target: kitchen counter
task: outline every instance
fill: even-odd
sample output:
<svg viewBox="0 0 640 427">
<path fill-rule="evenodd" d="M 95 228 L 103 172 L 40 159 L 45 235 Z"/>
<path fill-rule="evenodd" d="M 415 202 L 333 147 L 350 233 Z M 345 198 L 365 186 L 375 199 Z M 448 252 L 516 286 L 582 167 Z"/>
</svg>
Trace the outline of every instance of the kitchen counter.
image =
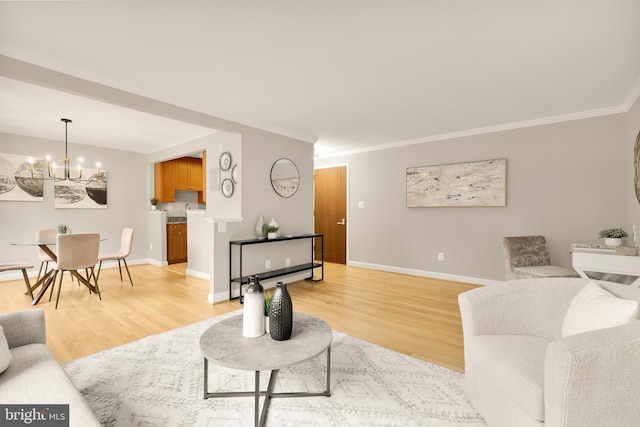
<svg viewBox="0 0 640 427">
<path fill-rule="evenodd" d="M 187 222 L 187 217 L 185 216 L 171 216 L 173 217 L 167 216 L 166 221 L 167 224 L 186 224 Z"/>
</svg>

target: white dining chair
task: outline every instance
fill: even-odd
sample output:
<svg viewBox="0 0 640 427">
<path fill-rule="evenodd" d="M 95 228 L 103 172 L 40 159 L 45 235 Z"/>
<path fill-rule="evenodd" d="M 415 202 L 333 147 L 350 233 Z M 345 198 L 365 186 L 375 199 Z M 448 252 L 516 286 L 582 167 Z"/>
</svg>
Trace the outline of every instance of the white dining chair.
<svg viewBox="0 0 640 427">
<path fill-rule="evenodd" d="M 36 237 L 38 242 L 43 242 L 52 243 L 56 241 L 57 229 L 53 228 L 51 229 L 40 229 L 36 231 Z M 41 276 L 47 272 L 49 263 L 53 261 L 51 257 L 44 251 L 40 248 L 38 248 L 38 257 L 40 261 L 40 266 L 36 282 L 38 282 Z M 55 253 L 56 249 L 52 247 L 52 251 Z"/>
<path fill-rule="evenodd" d="M 33 265 L 27 262 L 15 262 L 11 263 L 0 263 L 0 272 L 12 271 L 17 270 L 21 270 L 29 296 L 33 299 L 33 293 L 29 278 L 26 270 L 34 267 Z"/>
<path fill-rule="evenodd" d="M 62 234 L 57 236 L 57 262 L 53 263 L 53 269 L 55 270 L 50 298 L 53 292 L 56 276 L 60 274 L 55 308 L 57 309 L 59 300 L 62 283 L 62 278 L 64 271 L 75 272 L 80 269 L 85 269 L 86 279 L 86 284 L 91 294 L 91 279 L 93 278 L 93 285 L 101 301 L 101 296 L 94 268 L 98 261 L 100 237 L 99 233 L 82 233 L 80 234 Z"/>
<path fill-rule="evenodd" d="M 118 264 L 121 282 L 123 281 L 121 266 L 120 261 L 124 263 L 131 285 L 133 286 L 132 279 L 125 259 L 130 255 L 132 248 L 132 244 L 134 232 L 133 228 L 126 228 L 122 230 L 121 239 L 120 251 L 112 253 L 100 254 L 98 259 L 99 263 L 97 277 L 99 279 L 101 268 L 103 261 L 117 260 Z"/>
</svg>

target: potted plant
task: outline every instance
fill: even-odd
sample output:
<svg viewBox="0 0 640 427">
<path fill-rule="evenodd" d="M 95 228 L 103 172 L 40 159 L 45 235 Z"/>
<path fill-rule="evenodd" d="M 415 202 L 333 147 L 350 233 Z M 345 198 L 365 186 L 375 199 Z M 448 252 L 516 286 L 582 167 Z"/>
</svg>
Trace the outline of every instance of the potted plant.
<svg viewBox="0 0 640 427">
<path fill-rule="evenodd" d="M 67 234 L 67 233 L 69 230 L 68 225 L 64 224 L 60 224 L 56 226 L 59 235 L 60 234 Z"/>
<path fill-rule="evenodd" d="M 270 225 L 268 225 L 265 227 L 265 231 L 267 234 L 267 238 L 269 239 L 273 239 L 277 238 L 277 232 L 279 229 L 279 227 Z"/>
<path fill-rule="evenodd" d="M 154 197 L 150 199 L 151 206 L 151 210 L 156 210 L 157 208 L 158 199 L 157 199 Z"/>
<path fill-rule="evenodd" d="M 599 238 L 605 239 L 605 245 L 610 246 L 619 246 L 623 244 L 622 239 L 628 236 L 628 233 L 624 229 L 620 228 L 611 228 L 607 229 L 599 231 Z"/>
<path fill-rule="evenodd" d="M 265 331 L 266 333 L 270 333 L 269 322 L 269 317 L 270 307 L 273 296 L 273 292 L 265 292 L 264 294 L 265 310 Z"/>
</svg>

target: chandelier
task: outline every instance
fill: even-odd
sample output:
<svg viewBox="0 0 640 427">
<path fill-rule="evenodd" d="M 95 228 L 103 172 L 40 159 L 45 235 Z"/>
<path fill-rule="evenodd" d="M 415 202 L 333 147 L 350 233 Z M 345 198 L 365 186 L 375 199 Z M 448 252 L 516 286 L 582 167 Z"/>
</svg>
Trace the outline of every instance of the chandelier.
<svg viewBox="0 0 640 427">
<path fill-rule="evenodd" d="M 48 173 L 49 178 L 57 182 L 68 180 L 79 184 L 82 181 L 83 167 L 82 165 L 84 161 L 83 157 L 78 158 L 78 165 L 72 168 L 70 164 L 71 160 L 68 154 L 68 124 L 73 122 L 71 119 L 61 118 L 61 121 L 65 123 L 65 154 L 63 159 L 62 170 L 60 174 L 58 172 L 58 166 L 55 162 L 51 163 L 51 156 L 47 155 L 46 157 Z M 96 162 L 97 171 L 96 178 L 101 179 L 100 162 Z M 34 158 L 29 159 L 32 178 L 33 176 L 33 170 Z M 72 171 L 75 170 L 75 175 Z"/>
</svg>

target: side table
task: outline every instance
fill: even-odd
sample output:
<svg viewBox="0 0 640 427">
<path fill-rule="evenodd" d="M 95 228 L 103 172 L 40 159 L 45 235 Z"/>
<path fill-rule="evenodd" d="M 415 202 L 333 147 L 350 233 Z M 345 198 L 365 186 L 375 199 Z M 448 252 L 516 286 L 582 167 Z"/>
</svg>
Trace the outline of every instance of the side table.
<svg viewBox="0 0 640 427">
<path fill-rule="evenodd" d="M 271 398 L 325 396 L 330 398 L 330 369 L 331 345 L 333 334 L 326 322 L 316 317 L 301 313 L 294 312 L 292 337 L 285 341 L 274 341 L 268 333 L 258 338 L 247 338 L 242 335 L 243 315 L 237 315 L 218 322 L 207 329 L 200 338 L 200 348 L 204 358 L 204 398 L 244 397 L 255 396 L 255 426 L 264 426 L 269 405 Z M 279 369 L 296 365 L 316 357 L 326 350 L 327 354 L 326 383 L 326 390 L 322 392 L 272 392 Z M 251 371 L 255 372 L 255 391 L 225 392 L 208 392 L 208 361 L 227 368 Z M 260 391 L 260 373 L 263 370 L 271 370 L 267 391 Z M 259 401 L 260 396 L 266 397 L 260 414 Z"/>
</svg>

